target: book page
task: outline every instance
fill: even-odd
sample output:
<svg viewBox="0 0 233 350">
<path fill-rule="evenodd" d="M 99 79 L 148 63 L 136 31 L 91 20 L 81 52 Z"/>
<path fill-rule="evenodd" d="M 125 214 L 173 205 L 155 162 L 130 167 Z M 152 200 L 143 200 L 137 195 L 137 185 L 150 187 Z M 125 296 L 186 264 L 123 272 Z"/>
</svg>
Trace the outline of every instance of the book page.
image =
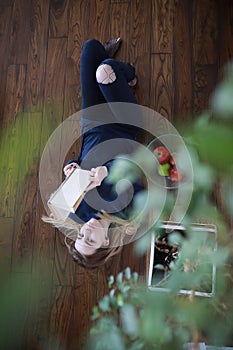
<svg viewBox="0 0 233 350">
<path fill-rule="evenodd" d="M 50 208 L 51 205 L 57 208 L 61 208 L 62 209 L 69 212 L 75 212 L 74 206 L 85 191 L 87 187 L 90 183 L 89 176 L 89 171 L 81 169 L 75 169 L 73 173 L 65 180 L 57 190 L 51 197 L 48 202 Z"/>
</svg>

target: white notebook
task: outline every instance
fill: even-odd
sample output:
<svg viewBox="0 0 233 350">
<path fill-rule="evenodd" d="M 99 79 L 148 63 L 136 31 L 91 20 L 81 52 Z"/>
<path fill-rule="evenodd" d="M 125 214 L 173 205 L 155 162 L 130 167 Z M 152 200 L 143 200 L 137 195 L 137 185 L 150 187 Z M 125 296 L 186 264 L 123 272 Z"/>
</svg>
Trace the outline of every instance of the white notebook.
<svg viewBox="0 0 233 350">
<path fill-rule="evenodd" d="M 80 203 L 84 197 L 86 193 L 87 188 L 91 182 L 89 179 L 89 171 L 81 169 L 75 169 L 73 173 L 69 177 L 65 179 L 59 187 L 51 196 L 48 201 L 48 206 L 52 213 L 56 218 L 65 219 L 68 217 L 69 213 L 74 213 Z"/>
</svg>

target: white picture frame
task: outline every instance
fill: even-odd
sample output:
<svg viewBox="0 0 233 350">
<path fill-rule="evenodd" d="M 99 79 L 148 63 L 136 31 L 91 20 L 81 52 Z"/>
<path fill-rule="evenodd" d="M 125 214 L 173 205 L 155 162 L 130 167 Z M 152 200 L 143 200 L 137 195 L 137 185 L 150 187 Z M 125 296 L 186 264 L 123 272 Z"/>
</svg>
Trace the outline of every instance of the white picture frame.
<svg viewBox="0 0 233 350">
<path fill-rule="evenodd" d="M 149 251 L 149 264 L 147 280 L 147 285 L 150 291 L 157 291 L 168 292 L 171 291 L 167 288 L 154 285 L 153 282 L 154 264 L 155 258 L 154 253 L 155 255 L 155 238 L 156 234 L 152 233 L 151 237 L 151 241 Z M 197 290 L 180 289 L 178 294 L 189 295 L 193 295 L 203 297 L 211 297 L 215 294 L 216 276 L 216 267 L 213 263 L 211 274 L 212 274 L 211 279 L 211 291 L 205 292 Z M 204 231 L 212 235 L 214 242 L 214 250 L 218 249 L 217 248 L 217 230 L 215 225 L 211 224 L 194 223 L 191 227 L 193 231 L 199 234 Z M 170 222 L 164 222 L 160 227 L 161 229 L 174 231 L 177 230 L 181 231 L 185 231 L 185 227 L 181 224 Z"/>
</svg>

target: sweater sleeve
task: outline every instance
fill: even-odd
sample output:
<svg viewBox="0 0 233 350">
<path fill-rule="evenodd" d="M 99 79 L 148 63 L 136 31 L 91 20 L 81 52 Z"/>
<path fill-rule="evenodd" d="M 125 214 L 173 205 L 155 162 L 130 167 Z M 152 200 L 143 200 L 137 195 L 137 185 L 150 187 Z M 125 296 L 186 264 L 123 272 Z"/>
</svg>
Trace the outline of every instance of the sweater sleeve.
<svg viewBox="0 0 233 350">
<path fill-rule="evenodd" d="M 72 159 L 68 161 L 65 165 L 65 166 L 71 164 L 71 163 L 75 163 L 78 164 L 78 161 L 76 159 Z"/>
</svg>

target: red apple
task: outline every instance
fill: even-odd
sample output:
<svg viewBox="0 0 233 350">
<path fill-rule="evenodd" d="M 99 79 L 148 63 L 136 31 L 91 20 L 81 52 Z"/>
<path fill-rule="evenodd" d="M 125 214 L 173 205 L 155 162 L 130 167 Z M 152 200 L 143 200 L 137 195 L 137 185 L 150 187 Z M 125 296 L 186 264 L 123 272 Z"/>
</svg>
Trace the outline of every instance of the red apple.
<svg viewBox="0 0 233 350">
<path fill-rule="evenodd" d="M 182 177 L 181 171 L 180 173 L 177 169 L 178 168 L 171 168 L 169 172 L 169 177 L 171 181 L 181 181 Z"/>
<path fill-rule="evenodd" d="M 156 156 L 157 157 L 160 164 L 168 163 L 170 157 L 170 153 L 169 152 L 166 148 L 162 146 L 157 146 L 159 147 L 156 147 L 154 151 L 153 151 Z"/>
</svg>

